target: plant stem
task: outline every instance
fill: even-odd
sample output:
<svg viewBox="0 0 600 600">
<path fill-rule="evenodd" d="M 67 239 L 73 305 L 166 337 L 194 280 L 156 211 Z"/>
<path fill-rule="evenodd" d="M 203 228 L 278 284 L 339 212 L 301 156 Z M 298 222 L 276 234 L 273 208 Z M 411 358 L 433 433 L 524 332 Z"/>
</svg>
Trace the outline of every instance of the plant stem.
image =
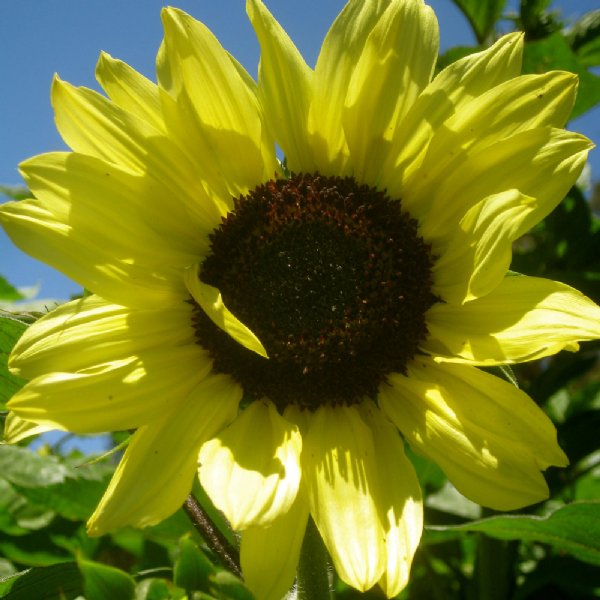
<svg viewBox="0 0 600 600">
<path fill-rule="evenodd" d="M 224 566 L 240 578 L 242 577 L 238 550 L 231 545 L 207 514 L 194 496 L 190 493 L 183 506 L 184 510 L 194 526 L 208 546 L 218 557 Z"/>
<path fill-rule="evenodd" d="M 321 537 L 312 519 L 309 518 L 301 550 L 297 573 L 297 600 L 332 600 L 334 596 L 329 584 L 329 557 Z"/>
<path fill-rule="evenodd" d="M 473 597 L 479 600 L 507 600 L 512 597 L 514 589 L 514 561 L 516 549 L 516 543 L 490 538 L 484 534 L 479 534 L 477 548 L 474 576 L 474 592 Z"/>
</svg>

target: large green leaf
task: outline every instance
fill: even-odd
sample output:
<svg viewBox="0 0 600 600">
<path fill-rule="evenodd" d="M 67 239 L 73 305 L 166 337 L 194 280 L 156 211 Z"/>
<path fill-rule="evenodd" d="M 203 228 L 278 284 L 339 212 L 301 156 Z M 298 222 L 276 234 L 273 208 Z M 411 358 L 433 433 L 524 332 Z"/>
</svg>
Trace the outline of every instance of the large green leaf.
<svg viewBox="0 0 600 600">
<path fill-rule="evenodd" d="M 0 445 L 0 476 L 13 484 L 31 488 L 63 483 L 70 470 L 54 456 L 43 456 L 25 448 L 7 445 Z"/>
<path fill-rule="evenodd" d="M 93 511 L 107 487 L 109 479 L 114 471 L 114 465 L 106 462 L 83 462 L 90 457 L 75 453 L 56 462 L 56 457 L 39 457 L 35 454 L 29 459 L 25 453 L 30 451 L 18 448 L 17 452 L 9 451 L 9 455 L 16 454 L 22 460 L 32 460 L 41 465 L 45 464 L 46 472 L 51 479 L 28 480 L 26 486 L 21 479 L 15 480 L 14 475 L 8 475 L 14 489 L 23 497 L 35 505 L 43 506 L 69 520 L 87 520 Z M 57 471 L 52 475 L 54 467 Z"/>
<path fill-rule="evenodd" d="M 207 591 L 210 577 L 215 572 L 215 568 L 198 548 L 194 542 L 188 538 L 184 538 L 180 540 L 179 551 L 179 556 L 175 562 L 174 571 L 174 584 L 188 591 Z"/>
<path fill-rule="evenodd" d="M 480 532 L 494 538 L 505 540 L 525 540 L 546 543 L 583 561 L 591 564 L 600 565 L 600 502 L 578 502 L 560 508 L 547 517 L 506 515 L 492 517 L 456 526 L 432 526 L 428 528 L 428 542 L 452 540 L 462 532 Z"/>
<path fill-rule="evenodd" d="M 526 43 L 524 52 L 523 73 L 541 73 L 556 69 L 570 71 L 578 75 L 579 79 L 579 85 L 577 97 L 571 118 L 576 118 L 596 105 L 600 100 L 600 77 L 591 73 L 573 50 L 561 32 L 556 32 L 543 39 Z"/>
<path fill-rule="evenodd" d="M 3 409 L 5 404 L 11 396 L 25 384 L 24 380 L 11 374 L 8 370 L 7 363 L 10 352 L 28 325 L 4 312 L 0 312 L 0 409 Z"/>
<path fill-rule="evenodd" d="M 496 22 L 501 15 L 507 0 L 453 0 L 465 15 L 472 27 L 479 42 L 483 43 L 493 30 Z"/>
<path fill-rule="evenodd" d="M 83 559 L 78 559 L 77 563 L 84 580 L 84 587 L 86 600 L 132 600 L 134 596 L 135 586 L 135 582 L 133 578 L 122 570 L 99 563 Z"/>
<path fill-rule="evenodd" d="M 68 600 L 75 598 L 83 594 L 82 577 L 77 566 L 73 561 L 44 567 L 31 568 L 0 581 L 0 596 L 6 600 L 57 600 L 61 599 Z"/>
</svg>

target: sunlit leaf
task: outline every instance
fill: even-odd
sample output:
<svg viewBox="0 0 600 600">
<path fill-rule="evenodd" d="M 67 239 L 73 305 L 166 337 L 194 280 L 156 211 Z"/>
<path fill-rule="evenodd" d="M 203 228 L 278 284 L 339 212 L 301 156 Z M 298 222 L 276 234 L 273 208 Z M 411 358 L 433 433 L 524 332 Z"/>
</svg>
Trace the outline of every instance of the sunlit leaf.
<svg viewBox="0 0 600 600">
<path fill-rule="evenodd" d="M 21 300 L 25 297 L 0 274 L 0 300 L 5 301 L 16 301 Z"/>
<path fill-rule="evenodd" d="M 428 530 L 429 541 L 442 541 L 453 538 L 458 532 L 480 532 L 497 539 L 508 540 L 523 540 L 539 542 L 548 544 L 560 551 L 568 553 L 583 561 L 591 564 L 600 565 L 600 502 L 577 502 L 558 509 L 548 517 L 510 515 L 496 516 L 456 526 L 431 526 Z"/>
<path fill-rule="evenodd" d="M 596 105 L 600 100 L 600 77 L 590 72 L 571 48 L 568 42 L 560 32 L 556 32 L 546 38 L 526 43 L 523 64 L 523 73 L 543 73 L 555 69 L 570 71 L 578 75 L 579 79 L 579 84 L 577 97 L 571 118 L 576 118 Z"/>
<path fill-rule="evenodd" d="M 0 476 L 11 483 L 25 487 L 41 487 L 63 482 L 70 470 L 54 456 L 43 456 L 25 448 L 7 445 L 0 445 Z"/>
</svg>

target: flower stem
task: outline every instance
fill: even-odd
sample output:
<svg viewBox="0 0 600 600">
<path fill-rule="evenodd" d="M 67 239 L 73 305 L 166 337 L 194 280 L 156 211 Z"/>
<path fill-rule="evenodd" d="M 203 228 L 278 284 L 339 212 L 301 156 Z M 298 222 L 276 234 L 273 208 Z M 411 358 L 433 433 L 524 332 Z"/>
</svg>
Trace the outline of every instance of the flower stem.
<svg viewBox="0 0 600 600">
<path fill-rule="evenodd" d="M 223 565 L 236 575 L 241 578 L 242 576 L 240 564 L 239 553 L 228 541 L 223 535 L 194 496 L 190 494 L 184 503 L 183 508 L 195 528 L 209 547 L 218 557 Z"/>
<path fill-rule="evenodd" d="M 312 519 L 309 518 L 301 550 L 297 573 L 297 600 L 333 600 L 335 596 L 330 587 L 329 578 L 329 557 L 321 537 Z"/>
<path fill-rule="evenodd" d="M 514 563 L 516 543 L 495 539 L 480 533 L 477 545 L 477 551 L 475 564 L 473 597 L 479 600 L 507 600 L 512 597 L 514 584 Z"/>
</svg>

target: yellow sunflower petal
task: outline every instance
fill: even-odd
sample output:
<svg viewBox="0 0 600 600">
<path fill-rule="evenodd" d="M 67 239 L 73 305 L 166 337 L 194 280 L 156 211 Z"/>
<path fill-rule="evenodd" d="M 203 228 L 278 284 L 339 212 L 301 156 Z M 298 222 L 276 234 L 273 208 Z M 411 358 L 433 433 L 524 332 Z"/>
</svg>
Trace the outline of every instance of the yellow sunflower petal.
<svg viewBox="0 0 600 600">
<path fill-rule="evenodd" d="M 102 52 L 98 61 L 96 69 L 96 78 L 111 100 L 118 106 L 145 119 L 151 126 L 160 131 L 165 132 L 165 125 L 161 110 L 159 93 L 157 85 L 152 82 L 125 63 L 112 57 L 108 53 Z"/>
<path fill-rule="evenodd" d="M 93 223 L 82 222 L 80 211 L 93 212 L 94 220 L 98 220 L 109 232 L 96 231 L 96 235 L 110 236 L 110 245 L 118 256 L 157 259 L 162 256 L 163 263 L 181 264 L 182 256 L 196 255 L 207 250 L 209 229 L 203 228 L 202 223 L 192 219 L 183 205 L 169 201 L 169 190 L 154 184 L 150 178 L 133 174 L 107 161 L 83 154 L 62 152 L 54 152 L 33 157 L 19 165 L 20 172 L 35 197 L 42 200 L 63 218 L 87 229 L 100 228 Z M 155 246 L 134 248 L 128 238 L 143 236 L 146 242 Z"/>
<path fill-rule="evenodd" d="M 306 501 L 299 492 L 294 503 L 287 513 L 277 518 L 271 526 L 265 528 L 257 527 L 250 527 L 241 534 L 240 556 L 244 582 L 258 600 L 282 600 L 293 585 L 304 535 L 309 515 Z"/>
<path fill-rule="evenodd" d="M 7 406 L 22 418 L 41 424 L 68 430 L 77 433 L 97 433 L 135 428 L 160 417 L 170 406 L 181 401 L 199 381 L 206 376 L 212 364 L 204 350 L 194 344 L 189 346 L 153 349 L 125 359 L 107 361 L 74 373 L 62 372 L 50 372 L 33 379 L 12 397 Z"/>
<path fill-rule="evenodd" d="M 217 375 L 208 377 L 197 386 L 182 403 L 173 410 L 166 410 L 161 417 L 136 431 L 100 503 L 88 523 L 88 532 L 92 535 L 101 535 L 108 531 L 128 525 L 143 527 L 155 524 L 166 518 L 180 507 L 191 490 L 193 480 L 197 469 L 199 448 L 203 442 L 211 437 L 235 418 L 238 404 L 242 396 L 242 389 L 228 377 Z"/>
<path fill-rule="evenodd" d="M 512 243 L 528 229 L 536 207 L 535 199 L 522 194 L 517 190 L 508 190 L 485 200 L 469 211 L 461 221 L 453 236 L 440 254 L 433 267 L 435 293 L 447 304 L 458 304 L 485 295 L 494 289 L 503 279 L 510 265 L 512 257 Z"/>
<path fill-rule="evenodd" d="M 440 129 L 446 120 L 474 98 L 505 81 L 517 76 L 520 72 L 521 66 L 523 42 L 523 33 L 514 33 L 502 37 L 493 45 L 484 51 L 470 55 L 454 62 L 438 74 L 417 99 L 403 120 L 399 121 L 398 125 L 393 133 L 388 155 L 383 168 L 381 187 L 386 188 L 392 197 L 402 198 L 405 206 L 417 217 L 426 212 L 427 204 L 412 203 L 410 197 L 404 197 L 404 183 L 413 171 L 418 168 L 434 132 Z"/>
<path fill-rule="evenodd" d="M 266 8 L 261 0 L 247 0 L 246 7 L 261 47 L 261 57 L 258 77 L 259 85 L 258 90 L 270 128 L 276 133 L 277 142 L 284 152 L 289 169 L 294 172 L 313 172 L 318 170 L 307 137 L 307 122 L 312 93 L 312 83 L 313 73 L 287 34 Z"/>
<path fill-rule="evenodd" d="M 155 187 L 159 187 L 166 201 L 175 198 L 204 226 L 210 230 L 219 223 L 221 215 L 217 207 L 209 197 L 196 173 L 196 166 L 171 136 L 166 136 L 134 113 L 129 113 L 99 94 L 89 89 L 75 87 L 56 78 L 52 87 L 52 99 L 57 127 L 65 142 L 75 151 L 93 156 L 115 164 L 135 174 L 147 176 Z"/>
<path fill-rule="evenodd" d="M 467 211 L 487 197 L 513 189 L 519 190 L 522 194 L 535 198 L 543 210 L 535 213 L 540 220 L 562 199 L 578 177 L 585 164 L 588 151 L 594 146 L 586 137 L 571 132 L 545 127 L 520 133 L 500 141 L 482 151 L 471 154 L 451 171 L 445 171 L 442 178 L 437 178 L 437 185 L 431 188 L 431 197 L 427 200 L 432 209 L 429 215 L 421 219 L 421 230 L 426 239 L 445 240 L 451 238 L 456 227 Z M 426 179 L 430 175 L 423 170 L 422 175 Z"/>
<path fill-rule="evenodd" d="M 379 182 L 382 164 L 388 153 L 391 134 L 431 79 L 439 48 L 439 35 L 436 17 L 431 8 L 419 0 L 410 2 L 392 1 L 370 32 L 351 75 L 343 111 L 343 127 L 350 154 L 354 175 L 362 181 L 373 185 Z"/>
<path fill-rule="evenodd" d="M 428 313 L 427 320 L 430 337 L 421 347 L 445 361 L 466 362 L 476 365 L 493 365 L 526 361 L 540 358 L 554 354 L 563 349 L 575 351 L 578 347 L 577 342 L 600 338 L 600 308 L 578 291 L 562 283 L 534 277 L 515 276 L 505 278 L 493 292 L 486 296 L 460 306 L 436 303 Z"/>
<path fill-rule="evenodd" d="M 379 584 L 389 599 L 395 596 L 408 584 L 412 560 L 420 540 L 423 527 L 423 511 L 420 485 L 411 463 L 405 456 L 402 441 L 397 431 L 372 402 L 365 402 L 360 405 L 360 414 L 373 433 L 373 439 L 379 472 L 381 495 L 379 502 L 381 520 L 384 525 L 387 562 L 387 566 Z"/>
<path fill-rule="evenodd" d="M 156 348 L 168 348 L 194 343 L 194 332 L 191 326 L 192 308 L 187 302 L 168 310 L 131 310 L 122 306 L 109 303 L 94 295 L 63 304 L 39 319 L 26 330 L 15 346 L 9 361 L 9 366 L 12 372 L 29 380 L 52 371 L 58 366 L 66 372 L 74 372 L 108 362 L 137 356 L 142 357 L 144 352 Z"/>
<path fill-rule="evenodd" d="M 267 352 L 260 341 L 253 332 L 240 321 L 228 310 L 223 301 L 220 291 L 216 288 L 202 282 L 199 277 L 199 264 L 194 267 L 186 270 L 184 274 L 184 280 L 191 295 L 215 325 L 224 331 L 244 347 L 266 358 Z"/>
<path fill-rule="evenodd" d="M 50 212 L 37 200 L 25 200 L 23 201 L 3 204 L 0 210 L 0 222 L 13 242 L 25 252 L 57 268 L 86 288 L 101 291 L 107 298 L 133 306 L 171 305 L 179 302 L 186 297 L 167 281 L 134 264 L 116 260 L 108 248 L 100 249 L 94 245 L 93 249 L 83 238 L 76 241 L 70 239 L 71 228 Z"/>
<path fill-rule="evenodd" d="M 524 75 L 505 82 L 474 99 L 445 122 L 443 127 L 434 133 L 425 156 L 419 168 L 406 183 L 412 202 L 417 203 L 423 198 L 428 198 L 444 177 L 461 165 L 468 156 L 482 152 L 499 141 L 525 131 L 529 131 L 545 126 L 562 127 L 573 107 L 578 78 L 572 73 L 555 71 L 539 75 Z"/>
<path fill-rule="evenodd" d="M 32 436 L 51 431 L 53 427 L 42 425 L 22 419 L 13 412 L 9 411 L 6 417 L 4 426 L 3 441 L 7 443 L 13 444 Z"/>
<path fill-rule="evenodd" d="M 548 496 L 548 488 L 540 471 L 551 465 L 566 466 L 568 460 L 556 442 L 556 431 L 550 420 L 528 396 L 510 383 L 466 365 L 439 365 L 423 357 L 409 366 L 407 376 L 396 374 L 389 376 L 389 383 L 380 387 L 380 405 L 385 414 L 393 421 L 414 448 L 437 463 L 460 492 L 477 503 L 500 510 L 511 510 L 543 500 Z"/>
<path fill-rule="evenodd" d="M 204 159 L 218 165 L 236 195 L 251 189 L 267 175 L 271 177 L 277 168 L 275 159 L 274 148 L 261 144 L 264 135 L 261 109 L 254 90 L 248 86 L 248 79 L 239 73 L 240 66 L 234 63 L 215 37 L 205 26 L 178 9 L 166 8 L 162 13 L 165 36 L 164 62 L 159 65 L 158 77 L 160 86 L 174 98 L 193 110 L 193 114 L 185 115 L 192 126 L 188 134 L 196 135 L 198 143 L 204 145 L 204 154 L 197 159 L 201 165 Z"/>
<path fill-rule="evenodd" d="M 386 568 L 386 554 L 385 531 L 381 521 L 378 485 L 379 461 L 371 431 L 361 418 L 356 408 L 351 406 L 331 406 L 323 405 L 312 416 L 309 432 L 304 438 L 302 461 L 303 478 L 306 483 L 311 514 L 329 552 L 337 572 L 342 580 L 361 591 L 367 590 L 379 581 Z"/>
<path fill-rule="evenodd" d="M 335 20 L 325 38 L 316 64 L 314 76 L 314 93 L 308 119 L 308 131 L 314 156 L 320 172 L 327 175 L 341 175 L 350 174 L 348 163 L 348 150 L 342 125 L 343 109 L 352 75 L 370 32 L 385 11 L 387 3 L 379 2 L 365 2 L 361 0 L 350 0 Z"/>
<path fill-rule="evenodd" d="M 45 207 L 42 201 L 35 199 L 4 203 L 0 208 L 0 222 L 13 242 L 25 252 L 59 269 L 86 288 L 101 292 L 107 298 L 132 306 L 168 306 L 182 301 L 186 296 L 182 282 L 171 276 L 167 277 L 141 265 L 116 258 L 108 246 L 100 247 L 95 244 L 102 236 L 90 240 L 80 235 L 79 231 L 73 236 L 71 227 Z"/>
<path fill-rule="evenodd" d="M 300 481 L 300 458 L 302 439 L 296 426 L 283 419 L 270 402 L 256 401 L 243 411 L 236 421 L 218 436 L 204 444 L 200 452 L 200 481 L 214 503 L 226 516 L 235 530 L 243 530 L 250 526 L 267 526 L 289 510 L 297 494 Z"/>
</svg>

